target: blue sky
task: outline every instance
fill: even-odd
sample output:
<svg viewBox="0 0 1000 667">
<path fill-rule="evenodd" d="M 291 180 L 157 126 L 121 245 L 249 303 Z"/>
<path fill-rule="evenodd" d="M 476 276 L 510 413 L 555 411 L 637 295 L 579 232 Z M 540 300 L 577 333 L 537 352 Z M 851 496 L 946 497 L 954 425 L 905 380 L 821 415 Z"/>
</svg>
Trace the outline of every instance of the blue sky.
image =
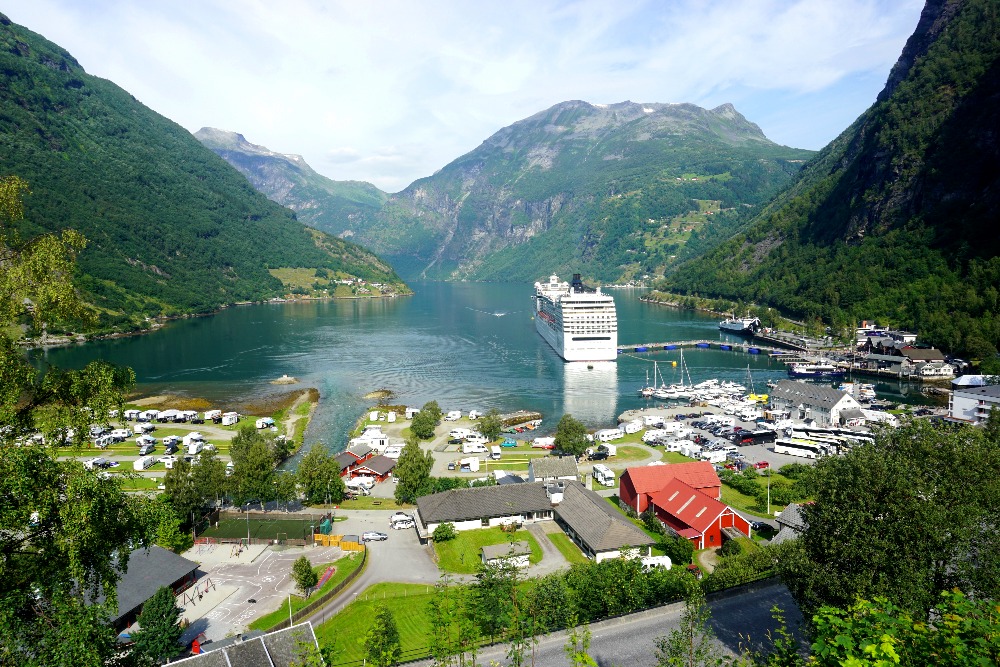
<svg viewBox="0 0 1000 667">
<path fill-rule="evenodd" d="M 472 2 L 453 0 L 327 2 L 290 0 L 7 0 L 1 9 L 8 17 L 66 48 L 89 73 L 112 80 L 148 106 L 193 132 L 204 126 L 240 132 L 250 141 L 278 152 L 300 154 L 320 173 L 339 180 L 365 180 L 393 193 L 476 147 L 496 130 L 567 99 L 595 102 L 688 102 L 709 108 L 729 102 L 779 144 L 821 149 L 871 105 L 919 18 L 923 0 L 644 0 Z"/>
</svg>

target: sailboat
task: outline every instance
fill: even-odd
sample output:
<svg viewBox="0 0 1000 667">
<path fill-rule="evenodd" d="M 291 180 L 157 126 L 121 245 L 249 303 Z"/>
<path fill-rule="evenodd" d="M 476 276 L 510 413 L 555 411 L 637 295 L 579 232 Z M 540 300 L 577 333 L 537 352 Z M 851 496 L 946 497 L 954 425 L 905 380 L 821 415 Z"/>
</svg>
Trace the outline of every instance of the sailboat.
<svg viewBox="0 0 1000 667">
<path fill-rule="evenodd" d="M 657 398 L 666 399 L 686 399 L 691 397 L 693 386 L 689 372 L 683 358 L 683 348 L 680 351 L 680 382 L 672 384 L 669 386 L 661 386 L 654 394 Z M 685 385 L 685 374 L 687 377 L 687 382 Z"/>
<path fill-rule="evenodd" d="M 768 401 L 768 395 L 766 394 L 756 395 L 755 389 L 749 363 L 747 369 L 747 383 L 750 389 L 750 393 L 747 397 L 747 401 L 766 404 Z"/>
</svg>

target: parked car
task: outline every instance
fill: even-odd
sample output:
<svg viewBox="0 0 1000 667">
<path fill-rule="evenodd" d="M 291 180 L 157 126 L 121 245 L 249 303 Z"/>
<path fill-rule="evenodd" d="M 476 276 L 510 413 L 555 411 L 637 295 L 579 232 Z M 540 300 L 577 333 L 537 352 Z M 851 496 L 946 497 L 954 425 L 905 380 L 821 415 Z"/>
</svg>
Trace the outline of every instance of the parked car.
<svg viewBox="0 0 1000 667">
<path fill-rule="evenodd" d="M 766 469 L 770 467 L 770 465 L 768 461 L 759 461 L 754 463 L 754 467 L 758 469 Z"/>
<path fill-rule="evenodd" d="M 456 462 L 454 461 L 450 461 L 447 466 L 448 471 L 452 471 L 456 470 Z"/>
<path fill-rule="evenodd" d="M 367 531 L 363 533 L 362 538 L 362 542 L 377 541 L 384 541 L 388 539 L 388 535 L 386 533 L 374 531 Z"/>
<path fill-rule="evenodd" d="M 608 459 L 608 452 L 606 451 L 598 450 L 591 453 L 588 457 L 589 461 L 597 461 L 604 460 Z"/>
</svg>

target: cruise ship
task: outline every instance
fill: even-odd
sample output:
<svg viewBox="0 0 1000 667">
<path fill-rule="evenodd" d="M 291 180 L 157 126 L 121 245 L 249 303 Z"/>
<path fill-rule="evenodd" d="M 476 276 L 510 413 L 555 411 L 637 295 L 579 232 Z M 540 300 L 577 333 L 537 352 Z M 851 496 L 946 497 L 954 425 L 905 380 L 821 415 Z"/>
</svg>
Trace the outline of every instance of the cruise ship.
<svg viewBox="0 0 1000 667">
<path fill-rule="evenodd" d="M 546 283 L 535 282 L 535 323 L 537 331 L 565 361 L 611 361 L 617 359 L 617 316 L 613 297 L 602 293 L 600 288 L 592 289 L 584 286 L 579 273 L 574 275 L 571 283 L 560 282 L 558 276 L 552 275 Z"/>
<path fill-rule="evenodd" d="M 719 329 L 728 333 L 748 335 L 755 335 L 761 328 L 761 323 L 758 318 L 747 315 L 747 317 L 741 318 L 732 317 L 719 323 Z"/>
</svg>

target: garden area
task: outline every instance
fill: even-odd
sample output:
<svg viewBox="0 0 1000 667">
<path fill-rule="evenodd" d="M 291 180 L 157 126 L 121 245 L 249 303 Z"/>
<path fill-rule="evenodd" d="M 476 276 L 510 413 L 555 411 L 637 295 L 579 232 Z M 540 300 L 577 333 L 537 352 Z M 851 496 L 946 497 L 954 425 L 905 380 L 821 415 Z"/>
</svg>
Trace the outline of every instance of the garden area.
<svg viewBox="0 0 1000 667">
<path fill-rule="evenodd" d="M 472 574 L 478 572 L 482 564 L 481 547 L 524 540 L 528 542 L 531 552 L 529 559 L 530 564 L 538 564 L 542 558 L 542 549 L 526 529 L 513 532 L 506 531 L 499 527 L 482 529 L 458 531 L 453 538 L 439 542 L 436 531 L 433 543 L 439 566 L 442 571 L 461 574 Z"/>
</svg>

